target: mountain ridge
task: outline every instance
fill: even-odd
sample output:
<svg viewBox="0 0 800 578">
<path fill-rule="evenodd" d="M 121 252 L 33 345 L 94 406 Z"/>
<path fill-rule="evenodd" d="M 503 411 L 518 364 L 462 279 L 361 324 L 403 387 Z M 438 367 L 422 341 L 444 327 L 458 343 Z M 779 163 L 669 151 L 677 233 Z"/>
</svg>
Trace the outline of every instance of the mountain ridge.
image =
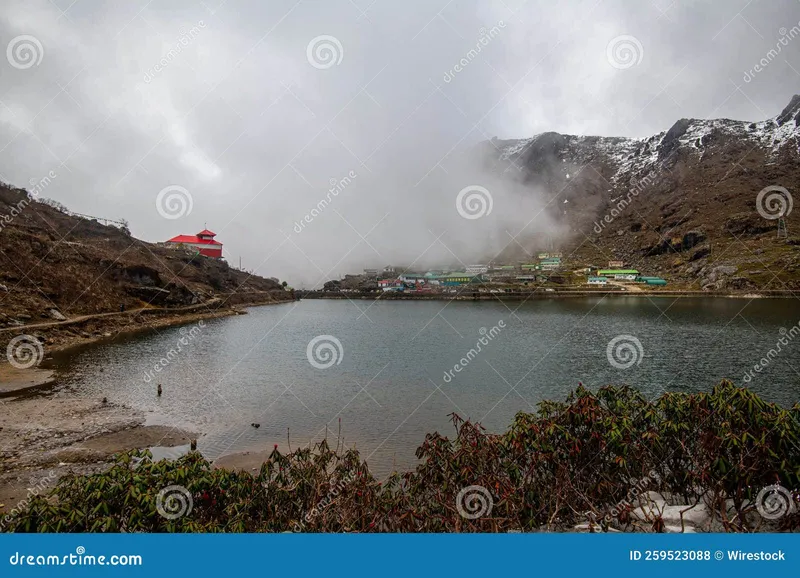
<svg viewBox="0 0 800 578">
<path fill-rule="evenodd" d="M 800 95 L 795 95 L 777 115 L 758 122 L 723 119 L 679 119 L 668 130 L 643 138 L 567 135 L 549 131 L 524 139 L 505 140 L 493 139 L 481 148 L 487 155 L 486 168 L 542 190 L 549 200 L 547 213 L 571 231 L 559 244 L 576 264 L 601 264 L 607 260 L 622 260 L 645 271 L 668 275 L 676 282 L 711 289 L 730 288 L 730 279 L 713 279 L 711 263 L 735 268 L 736 286 L 746 288 L 800 289 L 800 269 L 796 238 L 790 234 L 777 239 L 777 219 L 763 217 L 755 203 L 766 187 L 781 187 L 788 192 L 786 221 L 791 232 L 792 191 L 800 180 Z M 524 245 L 529 254 L 542 247 L 544 235 L 531 234 Z M 500 259 L 520 257 L 507 251 Z M 597 223 L 607 223 L 598 230 Z"/>
</svg>

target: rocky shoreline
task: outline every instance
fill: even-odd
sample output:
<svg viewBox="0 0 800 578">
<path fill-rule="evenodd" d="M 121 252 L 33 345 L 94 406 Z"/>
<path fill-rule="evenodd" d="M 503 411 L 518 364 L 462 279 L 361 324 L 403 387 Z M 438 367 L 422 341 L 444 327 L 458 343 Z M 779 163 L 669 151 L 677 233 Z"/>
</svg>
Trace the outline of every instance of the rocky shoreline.
<svg viewBox="0 0 800 578">
<path fill-rule="evenodd" d="M 114 454 L 125 450 L 189 445 L 200 434 L 165 426 L 146 426 L 144 414 L 128 407 L 109 403 L 102 399 L 82 399 L 67 391 L 58 389 L 58 380 L 53 370 L 36 367 L 21 370 L 3 362 L 0 366 L 0 495 L 0 512 L 9 512 L 32 495 L 44 492 L 66 474 L 89 474 L 103 471 L 110 466 Z M 93 316 L 73 322 L 40 325 L 26 333 L 26 325 L 0 331 L 0 343 L 22 334 L 32 335 L 40 341 L 46 354 L 65 351 L 120 336 L 165 327 L 189 324 L 202 320 L 244 314 L 248 312 L 236 306 L 202 311 L 195 307 L 178 311 L 165 310 L 144 315 L 134 312 L 103 316 Z M 292 302 L 271 300 L 266 302 L 241 304 L 245 307 Z"/>
</svg>

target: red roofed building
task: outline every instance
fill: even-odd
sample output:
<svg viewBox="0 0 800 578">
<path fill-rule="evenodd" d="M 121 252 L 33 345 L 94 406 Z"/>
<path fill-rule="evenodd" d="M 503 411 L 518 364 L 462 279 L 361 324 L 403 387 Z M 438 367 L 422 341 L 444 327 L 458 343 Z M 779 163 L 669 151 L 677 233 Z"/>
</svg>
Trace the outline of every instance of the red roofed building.
<svg viewBox="0 0 800 578">
<path fill-rule="evenodd" d="M 213 258 L 221 258 L 223 244 L 213 239 L 217 234 L 207 229 L 205 229 L 195 235 L 179 235 L 168 240 L 165 244 L 168 246 L 176 246 L 193 247 L 202 255 Z"/>
</svg>

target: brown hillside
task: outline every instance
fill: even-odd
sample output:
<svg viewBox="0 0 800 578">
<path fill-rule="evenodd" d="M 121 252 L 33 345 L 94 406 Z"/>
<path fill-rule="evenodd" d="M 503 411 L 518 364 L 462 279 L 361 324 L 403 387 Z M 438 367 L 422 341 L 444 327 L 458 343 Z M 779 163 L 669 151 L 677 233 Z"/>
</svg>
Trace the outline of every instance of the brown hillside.
<svg viewBox="0 0 800 578">
<path fill-rule="evenodd" d="M 685 288 L 714 290 L 747 289 L 800 289 L 800 227 L 795 211 L 785 215 L 789 235 L 778 239 L 778 220 L 765 218 L 757 209 L 757 196 L 765 187 L 781 186 L 798 202 L 800 198 L 800 96 L 795 96 L 785 109 L 772 118 L 757 123 L 724 119 L 709 120 L 681 119 L 668 130 L 645 139 L 580 136 L 544 133 L 528 139 L 512 141 L 494 140 L 481 149 L 490 152 L 490 167 L 497 172 L 512 176 L 548 194 L 551 217 L 564 223 L 573 234 L 560 242 L 560 248 L 570 257 L 566 264 L 605 266 L 609 260 L 621 260 L 647 274 L 661 275 Z M 533 220 L 524 243 L 530 252 L 544 248 Z M 521 255 L 503 255 L 508 261 Z"/>
<path fill-rule="evenodd" d="M 70 215 L 64 209 L 41 202 L 23 190 L 0 184 L 0 327 L 21 322 L 27 324 L 56 315 L 49 310 L 54 309 L 66 316 L 118 311 L 123 303 L 127 309 L 146 307 L 176 307 L 204 303 L 215 298 L 227 299 L 233 294 L 232 302 L 246 302 L 249 295 L 255 300 L 287 299 L 289 295 L 278 283 L 231 268 L 227 263 L 193 254 L 187 251 L 164 248 L 132 237 L 125 229 Z"/>
</svg>

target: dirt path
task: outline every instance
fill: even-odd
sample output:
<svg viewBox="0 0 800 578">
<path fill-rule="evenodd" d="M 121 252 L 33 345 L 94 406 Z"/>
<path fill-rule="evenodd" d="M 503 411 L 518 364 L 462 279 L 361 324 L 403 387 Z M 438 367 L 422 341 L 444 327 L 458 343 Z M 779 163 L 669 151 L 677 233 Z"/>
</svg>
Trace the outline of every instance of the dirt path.
<svg viewBox="0 0 800 578">
<path fill-rule="evenodd" d="M 161 308 L 147 307 L 122 311 L 91 314 L 74 317 L 63 321 L 55 321 L 0 328 L 0 333 L 7 332 L 15 332 L 26 331 L 30 329 L 37 329 L 58 327 L 81 323 L 89 320 L 106 318 L 111 317 L 136 315 L 145 312 L 149 314 L 163 313 L 164 314 L 177 314 L 194 311 L 198 309 L 207 308 L 220 302 L 220 298 L 214 298 L 204 303 L 178 308 Z"/>
<path fill-rule="evenodd" d="M 612 285 L 624 288 L 627 291 L 637 293 L 644 292 L 644 289 L 640 286 L 633 283 L 623 283 L 615 281 L 607 280 L 608 285 Z"/>
</svg>

